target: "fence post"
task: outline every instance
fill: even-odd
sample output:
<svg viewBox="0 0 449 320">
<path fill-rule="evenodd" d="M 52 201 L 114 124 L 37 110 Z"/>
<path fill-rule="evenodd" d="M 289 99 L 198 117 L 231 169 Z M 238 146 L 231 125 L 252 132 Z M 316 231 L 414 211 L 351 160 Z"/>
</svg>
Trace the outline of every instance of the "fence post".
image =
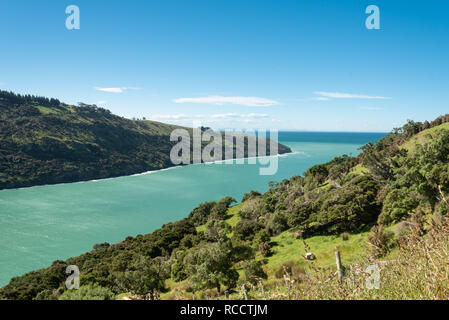
<svg viewBox="0 0 449 320">
<path fill-rule="evenodd" d="M 343 271 L 341 261 L 340 252 L 338 251 L 335 252 L 336 256 L 336 260 L 337 270 L 338 279 L 339 283 L 342 283 L 343 273 Z"/>
<path fill-rule="evenodd" d="M 248 298 L 245 284 L 242 284 L 242 288 L 245 301 L 246 300 L 248 300 Z"/>
<path fill-rule="evenodd" d="M 290 279 L 286 276 L 288 275 L 284 274 L 284 280 L 288 295 L 289 300 L 290 298 L 290 286 L 289 281 Z"/>
</svg>

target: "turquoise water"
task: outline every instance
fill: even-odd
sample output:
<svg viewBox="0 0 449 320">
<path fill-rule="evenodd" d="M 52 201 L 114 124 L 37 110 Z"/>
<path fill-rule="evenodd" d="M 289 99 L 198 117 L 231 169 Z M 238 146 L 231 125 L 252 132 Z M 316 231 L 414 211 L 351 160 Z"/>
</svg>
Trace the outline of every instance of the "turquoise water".
<svg viewBox="0 0 449 320">
<path fill-rule="evenodd" d="M 259 176 L 259 165 L 246 164 L 242 165 L 217 163 L 186 166 L 145 174 L 104 180 L 0 191 L 0 286 L 7 284 L 11 277 L 50 265 L 55 260 L 68 258 L 91 250 L 95 243 L 109 242 L 113 243 L 123 240 L 126 236 L 150 233 L 165 223 L 184 218 L 198 204 L 205 201 L 216 200 L 229 195 L 240 201 L 243 194 L 250 190 L 267 191 L 269 181 L 277 181 L 301 174 L 312 165 L 328 161 L 337 155 L 350 154 L 356 155 L 360 146 L 370 141 L 374 142 L 385 134 L 378 133 L 335 133 L 279 132 L 279 141 L 292 149 L 293 154 L 279 156 L 279 168 L 277 174 L 272 176 Z"/>
</svg>

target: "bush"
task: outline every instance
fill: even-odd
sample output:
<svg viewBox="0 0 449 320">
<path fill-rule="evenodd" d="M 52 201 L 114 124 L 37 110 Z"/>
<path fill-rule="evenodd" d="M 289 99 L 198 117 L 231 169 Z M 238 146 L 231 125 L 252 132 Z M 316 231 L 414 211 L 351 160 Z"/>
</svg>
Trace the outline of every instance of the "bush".
<svg viewBox="0 0 449 320">
<path fill-rule="evenodd" d="M 244 267 L 245 280 L 255 285 L 261 280 L 263 279 L 267 279 L 267 275 L 264 270 L 263 271 L 262 264 L 258 261 L 253 260 L 248 262 L 247 262 Z"/>
<path fill-rule="evenodd" d="M 378 219 L 378 223 L 387 225 L 393 223 L 398 222 L 407 217 L 418 205 L 417 196 L 415 195 L 406 188 L 402 188 L 400 189 L 394 189 L 388 193 L 384 202 L 382 212 Z"/>
<path fill-rule="evenodd" d="M 344 232 L 339 236 L 341 237 L 343 241 L 345 241 L 349 240 L 349 236 L 350 236 L 348 232 Z"/>
<path fill-rule="evenodd" d="M 249 192 L 244 194 L 244 196 L 242 198 L 242 202 L 244 202 L 250 199 L 257 198 L 255 197 L 260 197 L 262 194 L 256 191 L 252 190 Z"/>
<path fill-rule="evenodd" d="M 270 237 L 268 232 L 264 229 L 263 229 L 256 233 L 256 234 L 253 240 L 254 247 L 257 248 L 258 248 L 261 243 L 266 242 L 270 242 Z"/>
<path fill-rule="evenodd" d="M 206 225 L 206 229 L 204 233 L 205 239 L 212 242 L 216 242 L 221 241 L 227 239 L 227 234 L 229 234 L 232 230 L 232 229 L 225 221 L 217 220 L 210 220 Z"/>
<path fill-rule="evenodd" d="M 305 269 L 297 264 L 296 262 L 292 261 L 286 261 L 275 273 L 275 277 L 281 279 L 285 274 L 293 279 L 298 280 L 302 279 L 302 278 L 305 274 Z"/>
<path fill-rule="evenodd" d="M 225 246 L 221 246 L 217 243 L 206 243 L 201 246 L 191 249 L 183 260 L 192 290 L 196 291 L 204 289 L 209 289 L 216 288 L 217 292 L 221 292 L 221 286 L 226 285 L 228 289 L 234 288 L 239 277 L 238 273 L 234 267 L 231 259 L 229 259 L 229 249 Z"/>
<path fill-rule="evenodd" d="M 238 222 L 234 229 L 233 239 L 235 240 L 248 241 L 252 241 L 257 233 L 262 229 L 263 229 L 263 226 L 258 222 L 253 220 L 249 220 L 245 219 Z"/>
<path fill-rule="evenodd" d="M 383 225 L 378 226 L 373 226 L 370 233 L 367 238 L 367 241 L 369 245 L 368 250 L 371 256 L 375 258 L 379 258 L 385 256 L 389 252 L 393 245 L 393 241 L 394 233 L 390 231 L 387 231 Z"/>
<path fill-rule="evenodd" d="M 285 213 L 278 212 L 271 216 L 271 217 L 268 223 L 268 227 L 272 234 L 275 235 L 279 234 L 284 231 L 288 229 L 288 219 Z"/>
<path fill-rule="evenodd" d="M 189 215 L 189 219 L 193 222 L 195 226 L 198 226 L 203 224 L 207 222 L 208 219 L 212 209 L 216 204 L 216 202 L 212 201 L 214 202 L 205 202 L 201 204 L 193 210 L 191 212 Z"/>
<path fill-rule="evenodd" d="M 304 285 L 295 287 L 293 295 L 295 299 L 302 300 L 310 299 L 315 300 L 402 300 L 406 299 L 417 300 L 447 300 L 448 296 L 449 262 L 449 224 L 446 218 L 439 223 L 433 225 L 424 237 L 419 226 L 410 225 L 408 233 L 398 248 L 395 259 L 384 264 L 378 264 L 380 275 L 380 288 L 376 290 L 371 290 L 366 287 L 368 282 L 373 283 L 370 273 L 362 272 L 368 267 L 373 265 L 373 261 L 368 259 L 359 265 L 346 269 L 348 281 L 338 282 L 335 278 L 331 281 L 327 281 L 335 273 L 332 269 L 327 271 L 320 269 L 312 270 L 304 280 Z M 274 294 L 268 298 L 279 299 L 278 295 Z"/>
<path fill-rule="evenodd" d="M 102 287 L 96 284 L 91 284 L 82 286 L 78 289 L 68 290 L 63 293 L 59 298 L 59 300 L 115 300 L 115 295 L 111 290 Z"/>
<path fill-rule="evenodd" d="M 264 198 L 258 197 L 256 198 L 252 198 L 243 203 L 242 208 L 239 212 L 239 216 L 243 219 L 252 219 L 257 220 L 261 215 L 262 217 L 265 213 L 265 203 L 263 199 Z"/>
<path fill-rule="evenodd" d="M 223 220 L 226 216 L 229 208 L 231 204 L 236 202 L 236 200 L 232 197 L 225 197 L 219 201 L 214 205 L 210 211 L 210 215 L 209 219 L 213 218 L 214 219 Z"/>
<path fill-rule="evenodd" d="M 263 242 L 259 244 L 259 251 L 263 257 L 267 257 L 267 256 L 271 255 L 271 247 L 268 242 Z"/>
</svg>

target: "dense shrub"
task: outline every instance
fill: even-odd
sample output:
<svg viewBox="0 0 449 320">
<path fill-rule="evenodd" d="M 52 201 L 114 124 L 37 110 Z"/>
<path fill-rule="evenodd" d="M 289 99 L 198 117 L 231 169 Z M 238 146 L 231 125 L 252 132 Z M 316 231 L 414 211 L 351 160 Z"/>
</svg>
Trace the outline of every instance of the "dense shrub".
<svg viewBox="0 0 449 320">
<path fill-rule="evenodd" d="M 347 232 L 342 232 L 340 236 L 343 241 L 345 241 L 349 240 L 350 234 Z"/>
<path fill-rule="evenodd" d="M 371 255 L 376 258 L 383 257 L 389 252 L 393 245 L 394 233 L 385 229 L 386 228 L 382 225 L 378 226 L 373 226 L 370 233 L 367 238 L 368 246 L 368 250 Z"/>
<path fill-rule="evenodd" d="M 305 273 L 305 269 L 295 262 L 290 260 L 286 262 L 279 267 L 275 273 L 275 277 L 278 278 L 283 278 L 285 274 L 287 277 L 291 277 L 292 279 L 301 280 Z"/>
<path fill-rule="evenodd" d="M 252 199 L 258 197 L 262 195 L 261 193 L 253 190 L 252 190 L 249 192 L 244 194 L 244 196 L 242 198 L 242 203 L 250 199 Z"/>
<path fill-rule="evenodd" d="M 239 276 L 237 272 L 233 267 L 232 260 L 230 259 L 229 250 L 225 247 L 216 243 L 209 243 L 193 249 L 188 253 L 184 259 L 184 264 L 193 290 L 197 290 L 211 288 L 216 288 L 218 292 L 221 292 L 221 286 L 224 285 L 230 288 L 236 287 L 235 286 Z"/>
<path fill-rule="evenodd" d="M 260 254 L 264 257 L 267 257 L 271 255 L 271 247 L 269 243 L 267 242 L 261 242 L 259 245 L 259 250 Z"/>
<path fill-rule="evenodd" d="M 399 222 L 401 220 L 408 217 L 418 205 L 417 194 L 416 192 L 410 192 L 408 188 L 392 189 L 387 195 L 383 204 L 382 212 L 377 221 L 381 224 L 387 224 Z"/>
<path fill-rule="evenodd" d="M 256 234 L 253 240 L 253 245 L 256 247 L 260 245 L 258 244 L 265 242 L 269 242 L 270 240 L 270 236 L 266 229 L 263 229 L 256 233 Z"/>
<path fill-rule="evenodd" d="M 268 227 L 270 231 L 273 235 L 276 235 L 288 229 L 289 228 L 288 223 L 288 219 L 287 215 L 283 212 L 276 212 L 276 213 L 272 215 L 268 223 Z"/>
<path fill-rule="evenodd" d="M 95 284 L 90 284 L 88 285 L 82 286 L 78 289 L 68 290 L 63 293 L 59 298 L 59 300 L 115 300 L 115 294 L 110 290 L 106 288 L 101 287 Z"/>
<path fill-rule="evenodd" d="M 262 265 L 260 261 L 252 260 L 247 262 L 244 266 L 244 268 L 245 280 L 255 285 L 256 284 L 260 281 L 264 279 L 267 279 L 267 275 L 263 269 Z"/>
<path fill-rule="evenodd" d="M 244 241 L 252 241 L 257 233 L 262 229 L 263 229 L 263 225 L 262 225 L 258 222 L 253 220 L 243 219 L 245 220 L 240 220 L 234 228 L 233 239 Z"/>
<path fill-rule="evenodd" d="M 264 200 L 260 197 L 256 197 L 258 198 L 252 198 L 243 203 L 241 210 L 238 212 L 239 216 L 243 219 L 253 219 L 257 220 L 260 216 L 262 216 L 266 213 L 265 210 L 265 204 Z"/>
</svg>

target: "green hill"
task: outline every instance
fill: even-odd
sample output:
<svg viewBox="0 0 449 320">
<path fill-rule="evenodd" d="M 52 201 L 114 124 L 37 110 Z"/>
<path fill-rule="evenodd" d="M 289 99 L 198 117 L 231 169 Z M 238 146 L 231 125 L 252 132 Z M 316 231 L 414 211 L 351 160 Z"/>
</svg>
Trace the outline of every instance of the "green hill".
<svg viewBox="0 0 449 320">
<path fill-rule="evenodd" d="M 440 134 L 445 131 L 449 131 L 449 123 L 444 123 L 434 127 L 426 129 L 413 136 L 406 141 L 401 145 L 401 148 L 403 148 L 410 152 L 414 152 L 415 151 L 417 146 L 419 145 L 423 145 L 424 144 L 430 140 L 436 138 Z"/>
<path fill-rule="evenodd" d="M 32 96 L 26 96 L 0 91 L 0 189 L 80 181 L 121 176 L 166 168 L 174 165 L 170 160 L 170 151 L 175 142 L 170 142 L 170 134 L 173 130 L 181 127 L 153 121 L 131 120 L 111 114 L 108 110 L 83 104 L 79 107 L 65 104 L 58 100 Z M 292 152 L 289 148 L 279 144 L 278 153 Z"/>
</svg>

